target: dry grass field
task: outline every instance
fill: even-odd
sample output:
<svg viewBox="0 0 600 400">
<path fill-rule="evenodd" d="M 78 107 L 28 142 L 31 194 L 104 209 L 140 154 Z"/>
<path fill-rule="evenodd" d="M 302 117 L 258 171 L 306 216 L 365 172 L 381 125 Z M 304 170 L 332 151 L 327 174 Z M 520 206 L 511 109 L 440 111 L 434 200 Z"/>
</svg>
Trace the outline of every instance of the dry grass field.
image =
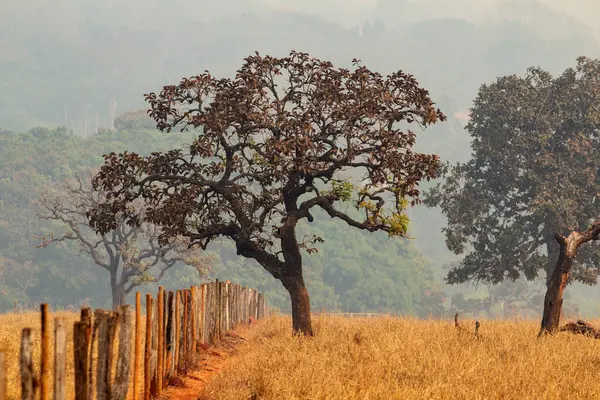
<svg viewBox="0 0 600 400">
<path fill-rule="evenodd" d="M 39 373 L 41 347 L 40 343 L 41 321 L 41 313 L 36 311 L 26 312 L 0 314 L 0 352 L 6 353 L 8 368 L 8 400 L 16 400 L 20 398 L 19 352 L 20 348 L 21 333 L 23 328 L 32 328 L 34 372 Z M 67 323 L 67 372 L 66 395 L 68 399 L 74 399 L 73 352 L 73 323 L 79 319 L 79 313 L 71 312 L 50 312 L 51 352 L 50 370 L 53 374 L 54 336 L 54 317 L 63 318 Z M 138 383 L 138 388 L 143 389 L 143 380 Z M 129 398 L 131 398 L 132 387 L 129 388 Z M 144 330 L 142 330 L 142 344 L 144 339 Z M 119 345 L 117 340 L 115 348 Z M 52 374 L 51 376 L 51 388 L 52 386 Z"/>
<path fill-rule="evenodd" d="M 501 399 L 600 399 L 600 341 L 565 333 L 541 340 L 536 339 L 539 321 L 482 321 L 481 332 L 483 340 L 478 342 L 473 335 L 463 334 L 455 328 L 452 320 L 421 320 L 405 318 L 346 318 L 331 316 L 314 316 L 314 327 L 317 335 L 313 338 L 292 338 L 291 323 L 288 317 L 271 317 L 244 331 L 245 340 L 220 371 L 210 379 L 202 397 L 206 399 Z M 40 324 L 38 312 L 0 315 L 0 350 L 7 353 L 9 368 L 9 399 L 17 399 L 19 395 L 18 362 L 20 334 L 24 327 L 33 327 L 34 343 L 34 369 L 39 372 L 39 340 Z M 73 398 L 72 333 L 68 331 L 68 398 Z M 63 312 L 51 316 L 65 318 L 71 325 L 79 314 Z M 464 326 L 474 327 L 473 321 L 462 321 Z"/>
<path fill-rule="evenodd" d="M 460 333 L 454 326 L 454 321 L 424 320 L 392 318 L 347 319 L 333 316 L 320 316 L 313 319 L 316 334 L 314 338 L 291 338 L 291 321 L 284 317 L 270 317 L 248 333 L 236 356 L 209 382 L 202 398 L 213 399 L 468 399 L 600 399 L 600 341 L 567 333 L 561 333 L 553 337 L 537 340 L 539 321 L 481 321 L 482 341 L 477 341 L 473 335 Z M 463 321 L 464 326 L 474 327 L 474 321 Z"/>
</svg>

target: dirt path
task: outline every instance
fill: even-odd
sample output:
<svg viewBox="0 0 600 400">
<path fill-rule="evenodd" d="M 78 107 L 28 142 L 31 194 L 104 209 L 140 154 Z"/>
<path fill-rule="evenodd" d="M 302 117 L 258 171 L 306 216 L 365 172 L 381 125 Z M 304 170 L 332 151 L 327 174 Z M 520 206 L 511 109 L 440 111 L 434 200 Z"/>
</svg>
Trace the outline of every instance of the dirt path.
<svg viewBox="0 0 600 400">
<path fill-rule="evenodd" d="M 176 400 L 209 400 L 202 395 L 206 385 L 212 377 L 231 362 L 237 354 L 239 345 L 246 341 L 245 334 L 251 327 L 245 326 L 235 331 L 226 333 L 222 340 L 202 353 L 198 367 L 194 370 L 190 372 L 178 382 L 173 382 L 174 385 L 169 387 L 163 394 L 165 399 Z"/>
</svg>

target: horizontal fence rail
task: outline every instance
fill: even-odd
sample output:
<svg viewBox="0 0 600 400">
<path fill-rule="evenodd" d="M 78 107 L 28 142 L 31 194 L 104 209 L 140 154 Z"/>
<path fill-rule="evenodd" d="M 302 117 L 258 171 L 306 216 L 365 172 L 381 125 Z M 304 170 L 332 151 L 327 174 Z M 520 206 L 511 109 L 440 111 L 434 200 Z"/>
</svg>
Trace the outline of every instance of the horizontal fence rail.
<svg viewBox="0 0 600 400">
<path fill-rule="evenodd" d="M 226 332 L 236 327 L 266 317 L 268 310 L 263 294 L 241 285 L 217 281 L 167 293 L 161 285 L 156 296 L 146 295 L 145 316 L 142 315 L 141 296 L 137 291 L 133 318 L 130 305 L 124 305 L 113 311 L 95 310 L 85 307 L 81 309 L 80 318 L 73 326 L 73 359 L 67 360 L 66 322 L 58 317 L 54 322 L 54 370 L 52 399 L 57 400 L 66 400 L 65 380 L 67 362 L 73 363 L 75 400 L 108 400 L 143 399 L 147 400 L 159 398 L 173 378 L 185 375 L 193 366 L 197 356 L 222 338 Z M 35 375 L 32 356 L 32 329 L 26 328 L 22 331 L 20 352 L 21 400 L 33 400 L 38 390 L 40 400 L 50 399 L 50 331 L 48 305 L 42 303 L 41 355 L 39 375 Z M 7 368 L 5 354 L 0 353 L 0 400 L 7 400 Z"/>
<path fill-rule="evenodd" d="M 353 317 L 376 317 L 391 316 L 391 314 L 383 313 L 359 313 L 361 312 L 356 313 L 342 312 L 316 312 L 312 314 L 315 315 L 325 315 L 332 316 Z"/>
</svg>

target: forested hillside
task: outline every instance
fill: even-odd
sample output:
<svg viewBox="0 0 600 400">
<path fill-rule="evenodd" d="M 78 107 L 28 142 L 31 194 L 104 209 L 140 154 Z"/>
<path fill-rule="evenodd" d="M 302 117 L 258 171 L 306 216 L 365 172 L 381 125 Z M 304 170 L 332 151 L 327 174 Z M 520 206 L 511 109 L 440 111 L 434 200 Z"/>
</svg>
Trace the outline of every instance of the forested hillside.
<svg viewBox="0 0 600 400">
<path fill-rule="evenodd" d="M 30 304 L 46 301 L 58 306 L 76 305 L 84 301 L 99 305 L 108 305 L 110 297 L 107 273 L 94 264 L 87 254 L 80 253 L 74 243 L 57 243 L 44 248 L 35 248 L 41 241 L 35 238 L 47 233 L 65 231 L 60 223 L 47 224 L 37 218 L 37 200 L 42 190 L 48 186 L 58 187 L 76 176 L 85 176 L 103 162 L 102 154 L 122 149 L 147 154 L 180 146 L 191 141 L 192 134 L 166 134 L 141 128 L 104 133 L 88 138 L 74 136 L 63 129 L 36 128 L 21 134 L 3 131 L 0 136 L 0 157 L 3 167 L 0 173 L 0 306 L 3 311 L 12 307 L 14 302 Z M 317 234 L 326 238 L 318 253 L 305 256 L 307 277 L 315 309 L 365 311 L 389 311 L 426 316 L 431 313 L 439 313 L 444 299 L 434 283 L 431 267 L 408 240 L 388 239 L 384 233 L 373 235 L 356 230 L 344 229 L 343 225 L 323 216 L 309 226 L 302 226 L 302 234 Z M 271 305 L 287 310 L 289 300 L 283 288 L 257 264 L 237 256 L 231 244 L 226 241 L 209 249 L 215 257 L 211 277 L 243 283 L 267 293 Z M 171 270 L 161 284 L 172 287 L 187 286 L 201 280 L 192 268 L 180 266 Z M 154 290 L 157 284 L 149 284 L 144 290 Z"/>
</svg>

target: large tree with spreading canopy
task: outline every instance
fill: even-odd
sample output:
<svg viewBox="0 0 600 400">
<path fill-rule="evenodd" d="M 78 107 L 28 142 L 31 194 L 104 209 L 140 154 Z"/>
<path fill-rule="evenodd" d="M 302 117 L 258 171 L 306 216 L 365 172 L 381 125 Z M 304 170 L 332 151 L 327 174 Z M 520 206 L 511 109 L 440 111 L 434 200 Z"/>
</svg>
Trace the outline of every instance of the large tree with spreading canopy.
<svg viewBox="0 0 600 400">
<path fill-rule="evenodd" d="M 207 72 L 181 81 L 178 85 L 165 86 L 159 94 L 151 93 L 145 96 L 150 105 L 149 115 L 155 120 L 159 129 L 169 131 L 176 128 L 197 130 L 197 136 L 186 151 L 179 149 L 143 157 L 135 153 L 109 154 L 94 181 L 95 187 L 111 193 L 101 205 L 88 214 L 92 226 L 101 234 L 116 228 L 115 218 L 123 218 L 135 226 L 142 221 L 129 205 L 141 197 L 145 202 L 145 219 L 161 227 L 161 239 L 166 241 L 175 236 L 186 236 L 192 244 L 205 248 L 218 237 L 233 240 L 239 255 L 255 260 L 284 285 L 290 295 L 294 333 L 312 335 L 309 297 L 302 272 L 302 250 L 314 250 L 313 244 L 323 239 L 317 237 L 297 238 L 296 227 L 300 220 L 314 221 L 312 210 L 319 208 L 353 228 L 371 231 L 384 231 L 393 236 L 405 236 L 408 228 L 407 205 L 419 202 L 419 181 L 434 178 L 439 167 L 438 156 L 412 152 L 416 137 L 408 128 L 411 123 L 426 126 L 446 119 L 413 76 L 399 71 L 384 77 L 354 60 L 352 69 L 339 68 L 303 53 L 292 51 L 289 56 L 278 58 L 256 54 L 247 58 L 233 79 L 217 79 Z M 360 184 L 350 184 L 348 174 L 359 178 Z"/>
<path fill-rule="evenodd" d="M 449 221 L 445 230 L 447 247 L 457 254 L 466 253 L 465 257 L 447 276 L 448 283 L 460 283 L 472 281 L 496 284 L 506 279 L 515 280 L 521 276 L 533 281 L 541 272 L 547 281 L 548 291 L 545 299 L 542 331 L 554 331 L 558 327 L 563 290 L 569 281 L 576 280 L 589 284 L 596 284 L 600 263 L 600 247 L 579 245 L 597 238 L 597 220 L 600 212 L 600 60 L 579 57 L 576 68 L 569 68 L 557 77 L 539 68 L 530 68 L 524 76 L 505 76 L 481 87 L 470 112 L 470 120 L 466 127 L 472 138 L 472 158 L 467 162 L 449 167 L 444 174 L 446 178 L 426 195 L 425 205 L 440 206 Z M 577 252 L 577 263 L 572 262 Z"/>
</svg>

